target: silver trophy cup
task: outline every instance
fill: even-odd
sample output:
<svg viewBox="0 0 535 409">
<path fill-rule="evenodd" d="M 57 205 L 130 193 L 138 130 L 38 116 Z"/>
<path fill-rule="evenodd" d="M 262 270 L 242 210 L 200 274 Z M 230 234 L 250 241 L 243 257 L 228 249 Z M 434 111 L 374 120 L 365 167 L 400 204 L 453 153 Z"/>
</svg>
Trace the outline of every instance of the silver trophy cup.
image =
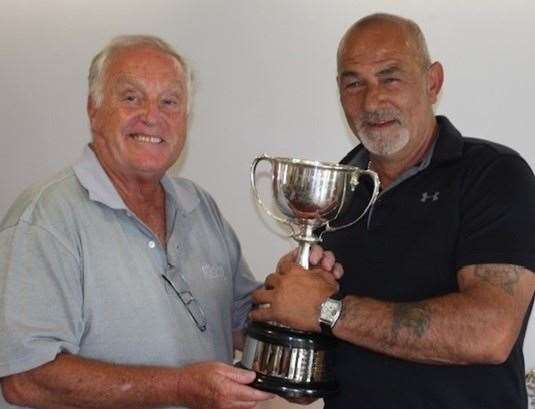
<svg viewBox="0 0 535 409">
<path fill-rule="evenodd" d="M 255 158 L 251 166 L 251 185 L 257 201 L 269 216 L 291 228 L 291 237 L 298 242 L 299 248 L 297 262 L 308 270 L 311 243 L 321 242 L 324 234 L 348 227 L 360 220 L 373 204 L 379 192 L 379 179 L 375 172 L 345 165 L 288 158 L 273 158 L 263 154 Z M 244 348 L 240 366 L 256 371 L 257 377 L 253 386 L 289 398 L 314 397 L 323 397 L 336 392 L 337 387 L 332 368 L 332 351 L 335 345 L 335 339 L 326 335 L 296 330 L 274 323 L 252 322 L 247 328 Z M 374 186 L 369 202 L 360 215 L 348 223 L 336 226 L 332 224 L 343 215 L 349 204 L 362 175 L 367 175 L 372 179 Z M 280 215 L 276 214 L 266 207 L 260 198 L 256 186 L 256 171 L 258 164 L 263 161 L 270 162 L 272 170 L 272 193 Z M 316 234 L 318 228 L 322 230 L 321 234 Z"/>
</svg>

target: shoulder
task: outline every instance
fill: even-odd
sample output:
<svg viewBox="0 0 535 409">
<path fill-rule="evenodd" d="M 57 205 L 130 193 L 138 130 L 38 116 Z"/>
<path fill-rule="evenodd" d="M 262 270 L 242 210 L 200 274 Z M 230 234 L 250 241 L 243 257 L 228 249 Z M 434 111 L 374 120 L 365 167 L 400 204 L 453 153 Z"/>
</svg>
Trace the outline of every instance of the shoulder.
<svg viewBox="0 0 535 409">
<path fill-rule="evenodd" d="M 459 181 L 461 189 L 461 201 L 465 214 L 474 221 L 491 220 L 495 223 L 500 221 L 508 222 L 512 229 L 520 231 L 519 226 L 535 228 L 535 218 L 532 210 L 535 206 L 535 177 L 529 165 L 519 153 L 505 145 L 474 138 L 464 138 L 461 172 Z"/>
<path fill-rule="evenodd" d="M 77 203 L 84 199 L 85 193 L 74 173 L 73 169 L 70 166 L 47 180 L 34 184 L 23 192 L 15 201 L 8 211 L 0 225 L 0 229 L 3 229 L 15 226 L 22 221 L 29 224 L 38 224 L 48 221 L 49 223 L 60 222 L 60 219 L 64 218 L 66 212 L 70 212 L 77 207 Z"/>
<path fill-rule="evenodd" d="M 494 142 L 487 140 L 465 136 L 463 139 L 463 156 L 471 159 L 475 157 L 485 158 L 489 160 L 493 160 L 504 157 L 510 157 L 521 158 L 520 154 L 510 147 Z"/>
<path fill-rule="evenodd" d="M 506 183 L 509 181 L 514 184 L 519 180 L 523 183 L 527 182 L 531 184 L 535 183 L 532 170 L 527 162 L 518 152 L 511 148 L 498 143 L 476 138 L 463 137 L 463 154 L 462 159 L 466 171 L 465 175 L 467 179 L 475 181 L 485 179 L 495 183 L 500 180 Z"/>
</svg>

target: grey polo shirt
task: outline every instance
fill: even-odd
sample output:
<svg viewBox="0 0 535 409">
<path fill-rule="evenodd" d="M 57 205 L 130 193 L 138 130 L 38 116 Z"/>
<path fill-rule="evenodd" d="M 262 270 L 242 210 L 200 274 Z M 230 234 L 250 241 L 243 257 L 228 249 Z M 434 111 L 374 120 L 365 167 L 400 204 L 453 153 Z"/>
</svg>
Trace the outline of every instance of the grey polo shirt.
<svg viewBox="0 0 535 409">
<path fill-rule="evenodd" d="M 258 286 L 243 258 L 238 240 L 211 197 L 192 182 L 184 179 L 164 177 L 162 183 L 166 193 L 167 243 L 163 246 L 147 227 L 128 210 L 91 150 L 87 148 L 78 164 L 65 170 L 50 181 L 28 190 L 18 198 L 0 225 L 0 377 L 28 370 L 53 360 L 58 353 L 64 351 L 82 356 L 116 363 L 179 366 L 198 361 L 215 360 L 232 362 L 232 331 L 243 328 L 250 306 L 249 293 Z M 193 296 L 206 317 L 206 327 L 203 332 L 193 319 L 186 306 Z M 184 302 L 178 296 L 171 284 L 180 291 Z"/>
</svg>

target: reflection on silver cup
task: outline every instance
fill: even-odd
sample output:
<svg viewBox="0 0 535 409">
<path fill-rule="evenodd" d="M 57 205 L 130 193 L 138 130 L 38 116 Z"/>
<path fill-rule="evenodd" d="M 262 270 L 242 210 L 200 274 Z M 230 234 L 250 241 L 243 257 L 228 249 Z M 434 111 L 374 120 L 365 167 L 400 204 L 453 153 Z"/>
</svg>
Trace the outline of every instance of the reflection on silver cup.
<svg viewBox="0 0 535 409">
<path fill-rule="evenodd" d="M 311 244 L 321 241 L 324 234 L 348 227 L 360 220 L 373 204 L 379 192 L 379 179 L 375 172 L 345 165 L 288 158 L 275 158 L 264 155 L 254 158 L 251 168 L 251 185 L 257 201 L 267 214 L 276 220 L 289 226 L 292 232 L 291 237 L 299 243 L 298 264 L 308 269 Z M 269 324 L 252 322 L 247 330 L 244 350 L 240 366 L 257 371 L 257 378 L 253 386 L 289 398 L 312 397 L 323 397 L 335 392 L 337 388 L 332 369 L 332 353 L 335 343 L 335 339 L 321 334 L 299 331 L 273 323 Z M 346 211 L 362 174 L 372 178 L 374 186 L 369 202 L 361 214 L 349 223 L 336 226 L 332 224 Z M 256 186 L 256 171 L 258 164 L 263 161 L 270 162 L 272 169 L 272 186 L 273 196 L 280 215 L 276 214 L 265 206 L 258 193 Z M 320 235 L 315 234 L 318 228 L 323 228 Z"/>
</svg>

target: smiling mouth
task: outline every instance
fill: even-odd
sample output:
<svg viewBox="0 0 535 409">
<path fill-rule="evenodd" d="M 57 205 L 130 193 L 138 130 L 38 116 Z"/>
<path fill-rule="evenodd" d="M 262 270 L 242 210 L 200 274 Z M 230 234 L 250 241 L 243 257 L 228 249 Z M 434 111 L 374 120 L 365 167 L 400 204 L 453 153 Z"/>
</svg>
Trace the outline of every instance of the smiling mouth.
<svg viewBox="0 0 535 409">
<path fill-rule="evenodd" d="M 163 142 L 163 139 L 159 137 L 146 135 L 142 134 L 133 133 L 128 135 L 133 139 L 138 142 L 152 144 L 159 144 Z"/>
<path fill-rule="evenodd" d="M 381 128 L 389 126 L 394 124 L 398 121 L 395 119 L 393 119 L 391 120 L 379 122 L 368 122 L 367 125 L 368 127 Z"/>
</svg>

